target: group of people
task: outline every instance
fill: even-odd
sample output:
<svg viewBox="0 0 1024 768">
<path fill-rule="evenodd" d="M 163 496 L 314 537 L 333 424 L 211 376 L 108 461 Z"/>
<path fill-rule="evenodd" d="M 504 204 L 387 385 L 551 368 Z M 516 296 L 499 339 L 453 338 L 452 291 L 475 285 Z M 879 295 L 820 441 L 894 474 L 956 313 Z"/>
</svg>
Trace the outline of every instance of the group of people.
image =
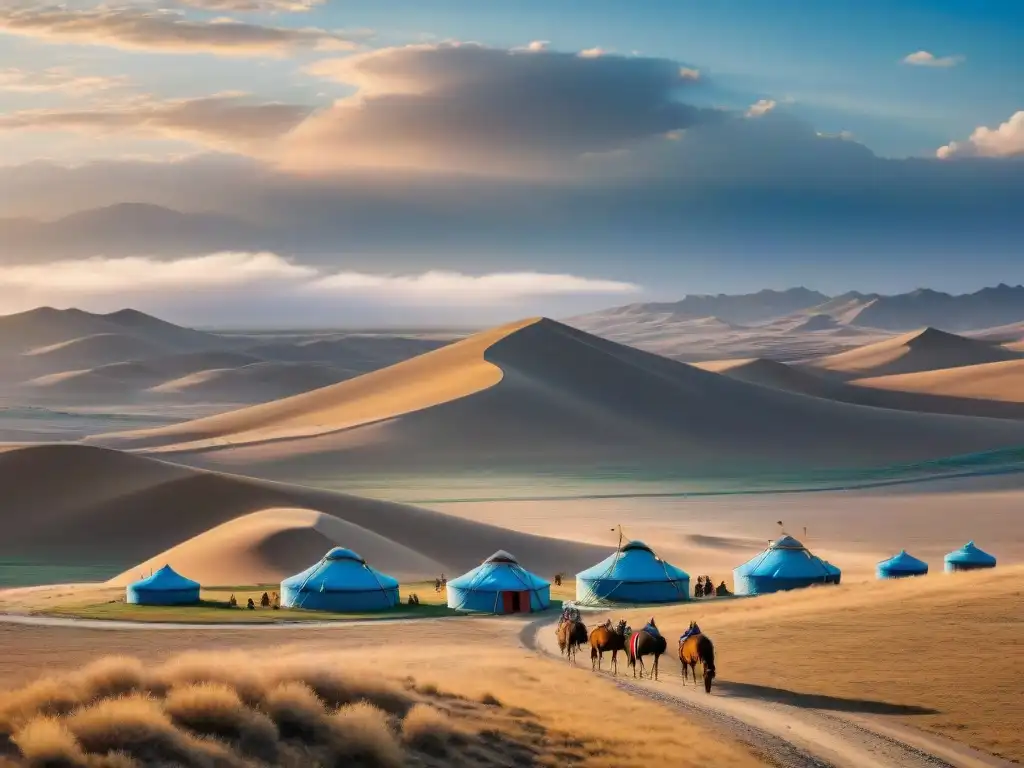
<svg viewBox="0 0 1024 768">
<path fill-rule="evenodd" d="M 444 574 L 442 573 L 439 578 L 435 578 L 435 592 L 438 593 L 442 592 L 445 588 L 446 590 L 447 580 Z"/>
<path fill-rule="evenodd" d="M 693 595 L 697 598 L 716 596 L 729 596 L 731 594 L 724 580 L 715 588 L 710 576 L 698 576 Z"/>
<path fill-rule="evenodd" d="M 280 595 L 275 591 L 272 596 L 265 591 L 260 598 L 260 603 L 261 607 L 266 608 L 271 607 L 275 610 L 280 609 Z M 235 595 L 231 593 L 228 605 L 233 608 L 238 606 L 237 600 Z M 248 598 L 246 608 L 249 610 L 255 610 L 255 602 L 252 598 Z"/>
</svg>

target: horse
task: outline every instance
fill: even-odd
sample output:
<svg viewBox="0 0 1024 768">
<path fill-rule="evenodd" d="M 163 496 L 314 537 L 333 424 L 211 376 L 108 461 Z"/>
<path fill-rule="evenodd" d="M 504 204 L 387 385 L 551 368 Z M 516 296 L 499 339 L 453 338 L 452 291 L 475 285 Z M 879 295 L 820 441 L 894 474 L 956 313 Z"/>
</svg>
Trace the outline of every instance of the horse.
<svg viewBox="0 0 1024 768">
<path fill-rule="evenodd" d="M 681 662 L 684 685 L 687 679 L 687 668 L 693 674 L 694 684 L 697 684 L 695 668 L 698 661 L 702 664 L 703 672 L 704 686 L 707 693 L 711 692 L 712 682 L 716 675 L 713 642 L 704 634 L 695 634 L 687 637 L 679 644 L 679 657 Z"/>
<path fill-rule="evenodd" d="M 617 653 L 621 651 L 625 652 L 627 639 L 631 633 L 625 620 L 620 620 L 613 630 L 610 619 L 607 623 L 596 628 L 589 634 L 589 642 L 591 650 L 592 669 L 600 671 L 604 652 L 611 651 L 612 658 L 613 675 L 617 675 Z"/>
<path fill-rule="evenodd" d="M 560 651 L 566 655 L 570 663 L 574 663 L 578 647 L 588 642 L 588 630 L 582 621 L 565 620 L 560 623 L 556 630 L 556 634 Z"/>
<path fill-rule="evenodd" d="M 633 667 L 634 678 L 636 675 L 636 666 L 639 661 L 641 680 L 645 669 L 642 659 L 644 655 L 654 655 L 654 661 L 650 675 L 654 680 L 658 680 L 658 662 L 660 655 L 664 654 L 667 648 L 667 643 L 664 637 L 659 634 L 655 635 L 644 629 L 634 633 L 626 645 L 626 654 L 629 665 Z"/>
</svg>

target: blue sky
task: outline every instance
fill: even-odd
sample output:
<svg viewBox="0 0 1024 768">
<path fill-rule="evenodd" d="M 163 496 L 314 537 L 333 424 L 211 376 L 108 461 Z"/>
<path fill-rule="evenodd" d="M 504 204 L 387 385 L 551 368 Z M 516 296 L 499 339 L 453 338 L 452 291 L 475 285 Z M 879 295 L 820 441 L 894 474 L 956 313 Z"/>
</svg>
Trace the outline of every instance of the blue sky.
<svg viewBox="0 0 1024 768">
<path fill-rule="evenodd" d="M 323 270 L 486 273 L 528 270 L 613 280 L 639 288 L 641 297 L 807 285 L 825 290 L 904 290 L 926 284 L 950 290 L 1024 280 L 1020 225 L 1013 202 L 1024 189 L 1024 93 L 1024 3 L 1007 0 L 828 0 L 652 0 L 642 3 L 584 0 L 323 2 L 304 10 L 251 11 L 245 4 L 284 5 L 284 0 L 76 0 L 62 8 L 41 0 L 21 0 L 0 17 L 0 216 L 51 218 L 98 205 L 143 201 L 186 211 L 212 211 L 260 223 L 262 236 L 237 238 Z M 568 289 L 554 294 L 565 306 L 579 298 Z M 47 259 L 80 258 L 55 246 Z M 520 48 L 544 40 L 527 58 Z M 72 22 L 90 30 L 67 33 Z"/>
</svg>

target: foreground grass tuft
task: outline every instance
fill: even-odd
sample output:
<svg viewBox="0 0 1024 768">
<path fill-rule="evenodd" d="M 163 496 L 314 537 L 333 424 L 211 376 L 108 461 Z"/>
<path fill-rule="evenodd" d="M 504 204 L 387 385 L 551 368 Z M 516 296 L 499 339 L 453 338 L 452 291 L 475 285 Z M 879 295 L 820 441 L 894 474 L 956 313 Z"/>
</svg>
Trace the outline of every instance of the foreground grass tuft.
<svg viewBox="0 0 1024 768">
<path fill-rule="evenodd" d="M 285 658 L 270 664 L 254 665 L 242 655 L 192 652 L 150 668 L 129 657 L 108 657 L 67 675 L 40 679 L 22 688 L 0 694 L 0 739 L 10 746 L 0 765 L 39 768 L 139 768 L 156 765 L 236 767 L 277 766 L 284 768 L 319 765 L 384 768 L 506 765 L 509 759 L 520 765 L 577 764 L 564 753 L 554 762 L 539 760 L 547 735 L 540 722 L 528 723 L 504 713 L 494 696 L 462 696 L 410 679 L 394 681 L 344 671 L 337 659 Z"/>
</svg>

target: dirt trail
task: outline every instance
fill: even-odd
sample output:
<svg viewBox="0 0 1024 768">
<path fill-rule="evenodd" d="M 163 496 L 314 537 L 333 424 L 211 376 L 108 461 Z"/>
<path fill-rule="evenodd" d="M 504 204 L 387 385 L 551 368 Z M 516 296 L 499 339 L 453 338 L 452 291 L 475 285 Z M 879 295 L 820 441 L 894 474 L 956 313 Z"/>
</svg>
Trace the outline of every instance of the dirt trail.
<svg viewBox="0 0 1024 768">
<path fill-rule="evenodd" d="M 624 662 L 620 665 L 618 677 L 613 678 L 606 672 L 609 681 L 630 694 L 647 698 L 684 712 L 688 717 L 705 720 L 712 727 L 749 746 L 769 764 L 789 768 L 829 767 L 840 768 L 990 768 L 997 766 L 1012 766 L 1010 762 L 982 753 L 960 744 L 872 715 L 838 713 L 775 701 L 738 688 L 719 678 L 711 695 L 705 693 L 702 685 L 683 685 L 674 651 L 674 642 L 669 642 L 670 652 L 660 660 L 659 681 L 634 679 Z M 528 625 L 520 635 L 521 642 L 528 648 L 547 655 L 559 656 L 553 629 L 555 621 L 548 618 Z M 589 652 L 581 652 L 577 658 L 577 668 L 588 672 Z"/>
</svg>

